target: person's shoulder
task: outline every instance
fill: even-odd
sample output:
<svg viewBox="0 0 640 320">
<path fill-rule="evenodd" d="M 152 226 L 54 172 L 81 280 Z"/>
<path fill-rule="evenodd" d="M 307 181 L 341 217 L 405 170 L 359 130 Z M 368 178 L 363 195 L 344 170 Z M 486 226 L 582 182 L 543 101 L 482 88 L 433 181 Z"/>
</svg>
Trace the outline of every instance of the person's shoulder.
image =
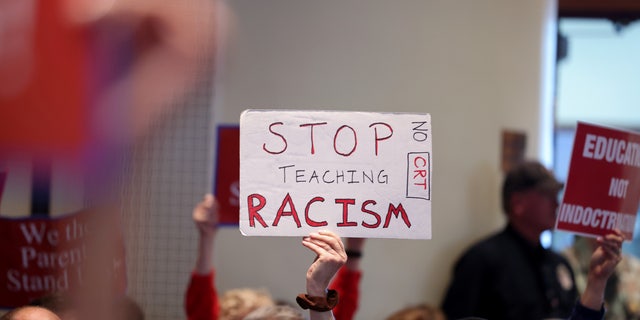
<svg viewBox="0 0 640 320">
<path fill-rule="evenodd" d="M 484 237 L 472 244 L 468 250 L 471 251 L 489 252 L 502 249 L 505 247 L 511 246 L 512 240 L 507 234 L 504 230 L 500 230 Z"/>
<path fill-rule="evenodd" d="M 475 261 L 483 261 L 492 260 L 501 256 L 504 252 L 504 248 L 507 244 L 508 240 L 504 236 L 503 232 L 496 232 L 492 234 L 484 237 L 470 245 L 463 253 L 458 261 L 472 260 Z"/>
</svg>

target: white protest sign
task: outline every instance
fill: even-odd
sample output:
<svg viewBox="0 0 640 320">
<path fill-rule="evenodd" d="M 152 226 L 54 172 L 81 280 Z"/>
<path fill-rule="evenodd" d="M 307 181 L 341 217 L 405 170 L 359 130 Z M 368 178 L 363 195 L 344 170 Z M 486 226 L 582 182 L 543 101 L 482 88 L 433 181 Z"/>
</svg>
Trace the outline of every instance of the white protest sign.
<svg viewBox="0 0 640 320">
<path fill-rule="evenodd" d="M 429 114 L 324 111 L 246 110 L 240 118 L 240 229 L 243 235 L 262 236 L 302 236 L 321 229 L 331 230 L 344 237 L 431 239 L 431 198 L 432 142 L 431 120 Z"/>
</svg>

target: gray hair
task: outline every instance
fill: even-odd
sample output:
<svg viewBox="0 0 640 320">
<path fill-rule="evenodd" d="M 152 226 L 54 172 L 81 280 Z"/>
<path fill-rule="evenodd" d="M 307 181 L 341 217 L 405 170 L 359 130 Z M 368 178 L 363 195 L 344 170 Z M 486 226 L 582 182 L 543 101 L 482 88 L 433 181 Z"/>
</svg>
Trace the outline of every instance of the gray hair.
<svg viewBox="0 0 640 320">
<path fill-rule="evenodd" d="M 286 305 L 275 305 L 273 306 L 264 306 L 256 309 L 247 315 L 243 320 L 303 320 L 305 319 L 301 312 L 294 308 L 290 306 Z"/>
</svg>

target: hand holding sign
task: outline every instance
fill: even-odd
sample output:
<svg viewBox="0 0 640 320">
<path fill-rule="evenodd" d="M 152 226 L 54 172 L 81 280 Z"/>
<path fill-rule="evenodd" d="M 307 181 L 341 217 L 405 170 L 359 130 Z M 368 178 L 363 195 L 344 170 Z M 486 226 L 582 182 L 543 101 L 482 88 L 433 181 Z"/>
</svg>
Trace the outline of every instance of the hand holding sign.
<svg viewBox="0 0 640 320">
<path fill-rule="evenodd" d="M 240 228 L 244 235 L 301 236 L 319 229 L 333 230 L 347 237 L 370 237 L 426 239 L 431 237 L 431 151 L 432 143 L 430 118 L 429 114 L 378 113 L 323 111 L 298 111 L 248 110 L 243 113 L 240 122 Z"/>
<path fill-rule="evenodd" d="M 621 252 L 622 243 L 625 238 L 619 230 L 615 229 L 613 232 L 603 237 L 597 237 L 598 246 L 594 251 L 591 257 L 589 271 L 587 286 L 581 296 L 580 301 L 582 305 L 593 310 L 600 310 L 603 305 L 606 285 L 609 278 L 614 272 L 615 268 L 622 259 Z"/>
</svg>

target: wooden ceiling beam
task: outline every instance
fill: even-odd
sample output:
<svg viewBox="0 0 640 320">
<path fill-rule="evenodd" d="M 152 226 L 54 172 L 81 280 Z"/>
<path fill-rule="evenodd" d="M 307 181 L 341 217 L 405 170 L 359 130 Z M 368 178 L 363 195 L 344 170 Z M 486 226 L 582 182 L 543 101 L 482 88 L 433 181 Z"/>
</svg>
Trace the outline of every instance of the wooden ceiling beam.
<svg viewBox="0 0 640 320">
<path fill-rule="evenodd" d="M 640 18 L 640 0 L 558 0 L 558 14 L 562 17 L 585 17 L 619 19 L 635 19 Z"/>
</svg>

